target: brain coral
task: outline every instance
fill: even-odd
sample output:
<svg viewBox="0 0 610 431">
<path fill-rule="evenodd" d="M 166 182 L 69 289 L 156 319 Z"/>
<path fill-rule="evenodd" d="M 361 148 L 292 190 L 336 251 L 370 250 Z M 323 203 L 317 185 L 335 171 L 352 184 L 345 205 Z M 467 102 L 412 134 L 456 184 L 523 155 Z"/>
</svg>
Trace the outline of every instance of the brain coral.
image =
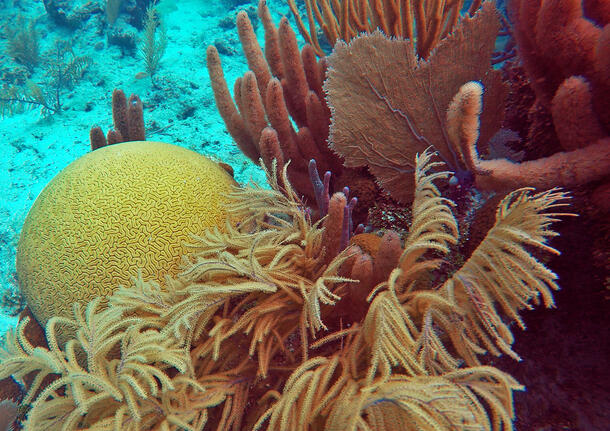
<svg viewBox="0 0 610 431">
<path fill-rule="evenodd" d="M 89 153 L 70 164 L 53 179 L 39 195 L 25 220 L 17 249 L 17 273 L 20 287 L 34 316 L 44 326 L 51 316 L 72 316 L 72 303 L 77 302 L 86 303 L 95 296 L 108 295 L 120 285 L 127 285 L 140 268 L 145 279 L 163 280 L 166 275 L 176 276 L 181 257 L 186 251 L 183 244 L 191 233 L 199 233 L 210 226 L 224 226 L 225 214 L 222 206 L 227 194 L 235 183 L 225 170 L 204 156 L 180 147 L 163 143 L 139 141 L 108 146 Z"/>
</svg>

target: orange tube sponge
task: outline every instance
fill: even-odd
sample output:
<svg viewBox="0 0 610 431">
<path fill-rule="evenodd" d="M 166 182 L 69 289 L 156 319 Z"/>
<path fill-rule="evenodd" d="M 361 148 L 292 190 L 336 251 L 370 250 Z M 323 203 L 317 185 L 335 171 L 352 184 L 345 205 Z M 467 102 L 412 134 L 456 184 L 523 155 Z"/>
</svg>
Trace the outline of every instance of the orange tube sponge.
<svg viewBox="0 0 610 431">
<path fill-rule="evenodd" d="M 558 186 L 570 188 L 605 178 L 610 172 L 610 138 L 605 138 L 583 148 L 567 152 L 560 152 L 545 158 L 519 163 L 514 163 L 504 159 L 490 160 L 480 160 L 478 166 L 483 171 L 487 174 L 476 176 L 476 183 L 479 188 L 489 190 L 508 190 L 528 186 L 540 189 L 546 189 Z"/>
<path fill-rule="evenodd" d="M 581 76 L 567 78 L 558 88 L 552 101 L 551 109 L 554 126 L 561 145 L 566 151 L 584 147 L 602 138 L 606 135 L 593 110 L 591 89 L 589 83 Z"/>
<path fill-rule="evenodd" d="M 587 136 L 594 141 L 580 143 L 582 147 L 572 151 L 560 152 L 548 157 L 521 163 L 514 163 L 505 159 L 485 160 L 479 159 L 476 148 L 478 121 L 483 90 L 479 82 L 469 82 L 462 86 L 450 104 L 447 117 L 449 136 L 454 146 L 458 147 L 467 166 L 475 175 L 476 184 L 480 189 L 500 191 L 526 187 L 533 187 L 542 189 L 557 187 L 572 187 L 603 179 L 610 174 L 610 138 L 602 137 L 598 139 L 593 136 Z M 582 88 L 578 79 L 574 78 L 576 88 Z M 561 111 L 567 113 L 567 109 L 560 107 Z M 572 126 L 579 126 L 573 122 Z"/>
</svg>

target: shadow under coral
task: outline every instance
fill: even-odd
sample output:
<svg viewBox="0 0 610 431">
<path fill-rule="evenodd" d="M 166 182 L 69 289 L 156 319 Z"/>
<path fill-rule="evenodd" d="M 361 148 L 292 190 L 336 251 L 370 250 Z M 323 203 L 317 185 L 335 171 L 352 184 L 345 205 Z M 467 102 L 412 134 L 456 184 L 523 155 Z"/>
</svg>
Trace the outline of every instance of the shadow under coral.
<svg viewBox="0 0 610 431">
<path fill-rule="evenodd" d="M 604 431 L 610 429 L 610 370 L 607 365 L 610 354 L 610 294 L 604 283 L 604 277 L 608 277 L 607 270 L 597 267 L 592 257 L 597 247 L 607 247 L 600 252 L 608 253 L 608 242 L 603 240 L 603 233 L 608 231 L 609 221 L 587 217 L 579 217 L 565 220 L 559 227 L 560 236 L 553 241 L 553 245 L 562 251 L 562 255 L 555 258 L 549 265 L 558 276 L 561 290 L 555 293 L 556 308 L 551 310 L 542 308 L 522 313 L 528 330 L 515 334 L 515 349 L 523 359 L 520 363 L 505 356 L 494 360 L 493 365 L 512 375 L 528 389 L 515 393 L 516 429 L 520 431 L 557 431 L 561 430 L 586 431 Z M 574 211 L 583 214 L 578 207 Z"/>
</svg>

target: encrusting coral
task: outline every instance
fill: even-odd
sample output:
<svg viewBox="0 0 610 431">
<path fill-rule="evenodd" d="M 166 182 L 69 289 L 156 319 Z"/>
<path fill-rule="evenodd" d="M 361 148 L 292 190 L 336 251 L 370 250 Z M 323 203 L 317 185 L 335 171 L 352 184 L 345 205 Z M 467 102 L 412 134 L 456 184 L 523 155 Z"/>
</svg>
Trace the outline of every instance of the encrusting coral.
<svg viewBox="0 0 610 431">
<path fill-rule="evenodd" d="M 29 430 L 57 429 L 278 430 L 512 430 L 512 392 L 522 387 L 510 376 L 493 367 L 481 365 L 478 357 L 487 351 L 493 354 L 513 353 L 509 320 L 523 326 L 518 311 L 541 303 L 551 307 L 556 276 L 530 254 L 534 248 L 556 253 L 546 242 L 555 234 L 549 227 L 559 214 L 554 209 L 565 205 L 566 194 L 555 190 L 537 193 L 525 188 L 511 193 L 499 204 L 495 225 L 462 268 L 446 268 L 443 257 L 457 240 L 457 225 L 451 211 L 452 203 L 441 196 L 434 182 L 449 175 L 428 150 L 417 157 L 414 168 L 415 184 L 412 227 L 404 239 L 389 231 L 368 254 L 356 245 L 331 253 L 323 220 L 312 224 L 309 212 L 289 184 L 285 167 L 279 180 L 272 169 L 268 177 L 272 190 L 253 188 L 235 189 L 227 209 L 231 219 L 240 221 L 193 236 L 180 274 L 161 283 L 135 276 L 132 286 L 119 288 L 109 299 L 110 308 L 100 307 L 99 297 L 85 306 L 75 304 L 73 317 L 53 317 L 46 326 L 48 348 L 33 346 L 23 334 L 27 319 L 8 335 L 6 348 L 0 351 L 0 378 L 35 376 L 21 405 L 30 407 L 25 426 Z M 66 324 L 75 328 L 76 337 L 63 346 L 57 342 L 57 329 Z M 41 381 L 50 375 L 55 381 L 42 388 Z"/>
</svg>

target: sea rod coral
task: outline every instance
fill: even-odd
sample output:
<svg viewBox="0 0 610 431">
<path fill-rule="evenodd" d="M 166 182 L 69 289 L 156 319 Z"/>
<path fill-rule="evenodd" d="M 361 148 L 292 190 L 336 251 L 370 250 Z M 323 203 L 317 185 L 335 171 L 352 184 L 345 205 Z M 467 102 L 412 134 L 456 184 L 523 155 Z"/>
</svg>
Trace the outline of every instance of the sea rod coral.
<svg viewBox="0 0 610 431">
<path fill-rule="evenodd" d="M 464 5 L 464 0 L 451 0 L 447 1 L 435 0 L 387 0 L 383 2 L 367 0 L 345 0 L 340 2 L 325 0 L 305 0 L 309 30 L 306 29 L 294 0 L 287 0 L 297 23 L 298 28 L 306 42 L 314 47 L 319 56 L 325 55 L 318 39 L 314 17 L 332 48 L 339 39 L 348 42 L 360 33 L 369 33 L 379 28 L 386 35 L 408 39 L 417 43 L 416 51 L 419 58 L 426 59 L 438 42 L 452 32 L 460 17 L 460 11 Z M 468 12 L 471 17 L 481 5 L 482 0 L 475 0 L 470 3 Z"/>
<path fill-rule="evenodd" d="M 495 224 L 464 266 L 449 269 L 444 259 L 457 239 L 457 225 L 448 200 L 442 197 L 434 182 L 449 175 L 429 150 L 416 156 L 412 227 L 402 240 L 392 231 L 385 234 L 372 256 L 355 244 L 333 255 L 328 251 L 324 221 L 314 223 L 283 172 L 281 181 L 269 170 L 270 191 L 255 187 L 236 189 L 228 206 L 229 220 L 224 230 L 216 228 L 193 237 L 180 274 L 162 284 L 135 276 L 132 286 L 119 288 L 109 299 L 110 308 L 101 307 L 99 297 L 85 306 L 75 305 L 73 318 L 53 317 L 46 326 L 48 346 L 33 346 L 24 334 L 27 318 L 8 336 L 6 347 L 0 351 L 0 378 L 11 376 L 28 388 L 20 407 L 29 409 L 25 429 L 214 430 L 512 430 L 512 392 L 522 388 L 510 375 L 479 362 L 483 353 L 518 355 L 512 349 L 511 320 L 522 326 L 519 310 L 543 303 L 552 307 L 556 276 L 530 254 L 535 249 L 558 253 L 546 243 L 555 234 L 549 227 L 560 214 L 555 209 L 565 205 L 566 194 L 555 190 L 537 193 L 525 188 L 511 193 L 499 205 Z M 58 326 L 74 326 L 76 337 L 61 346 L 56 336 Z M 52 382 L 44 387 L 41 382 L 50 376 Z"/>
</svg>

